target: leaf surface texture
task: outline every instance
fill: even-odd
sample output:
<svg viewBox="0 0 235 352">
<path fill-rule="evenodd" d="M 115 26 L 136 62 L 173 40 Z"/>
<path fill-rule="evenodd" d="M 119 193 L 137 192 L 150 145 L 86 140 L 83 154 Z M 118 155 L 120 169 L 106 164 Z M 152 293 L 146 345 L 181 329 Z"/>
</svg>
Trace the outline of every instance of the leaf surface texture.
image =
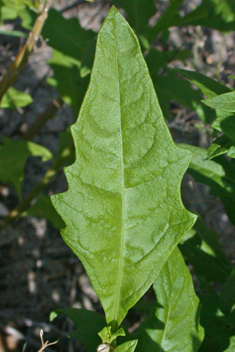
<svg viewBox="0 0 235 352">
<path fill-rule="evenodd" d="M 78 120 L 71 128 L 75 144 L 76 162 L 65 171 L 69 186 L 68 192 L 53 196 L 52 200 L 55 207 L 64 220 L 66 227 L 62 232 L 64 240 L 81 260 L 90 278 L 92 284 L 104 308 L 107 322 L 116 328 L 121 323 L 128 311 L 141 297 L 151 285 L 181 238 L 197 219 L 183 207 L 180 195 L 180 183 L 191 159 L 191 153 L 175 146 L 161 112 L 154 88 L 136 36 L 120 13 L 113 7 L 110 11 L 99 33 L 94 64 L 90 84 L 83 103 Z"/>
</svg>

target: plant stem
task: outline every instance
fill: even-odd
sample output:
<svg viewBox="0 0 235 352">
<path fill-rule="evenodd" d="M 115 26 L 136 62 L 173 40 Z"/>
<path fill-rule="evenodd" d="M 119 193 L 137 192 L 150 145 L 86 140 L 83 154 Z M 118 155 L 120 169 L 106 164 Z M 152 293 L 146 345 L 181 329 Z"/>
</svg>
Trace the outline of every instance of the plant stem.
<svg viewBox="0 0 235 352">
<path fill-rule="evenodd" d="M 34 137 L 46 122 L 50 119 L 54 117 L 59 108 L 63 105 L 63 101 L 61 97 L 57 97 L 52 100 L 52 101 L 47 107 L 44 112 L 41 113 L 33 122 L 23 136 L 23 139 L 28 140 L 30 140 L 34 138 Z"/>
<path fill-rule="evenodd" d="M 27 64 L 29 55 L 33 49 L 35 44 L 37 41 L 48 15 L 48 11 L 52 3 L 52 0 L 47 0 L 43 10 L 41 14 L 37 18 L 34 24 L 32 31 L 30 32 L 26 42 L 22 48 L 19 52 L 15 60 L 10 67 L 8 72 L 4 75 L 0 85 L 0 102 L 7 91 L 13 84 Z"/>
<path fill-rule="evenodd" d="M 64 166 L 66 159 L 70 154 L 70 149 L 68 145 L 63 151 L 60 156 L 56 159 L 51 167 L 46 173 L 42 179 L 39 183 L 29 194 L 26 198 L 21 201 L 0 224 L 0 230 L 1 230 L 21 215 L 21 213 L 28 209 L 33 199 L 35 199 L 38 195 L 52 179 L 55 176 L 62 166 Z"/>
</svg>

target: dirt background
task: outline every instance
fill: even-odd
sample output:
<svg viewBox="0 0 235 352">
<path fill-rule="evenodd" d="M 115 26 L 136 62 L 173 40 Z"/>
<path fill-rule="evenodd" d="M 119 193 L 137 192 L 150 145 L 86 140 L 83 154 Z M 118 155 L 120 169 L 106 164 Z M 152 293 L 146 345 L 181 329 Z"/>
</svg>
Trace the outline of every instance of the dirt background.
<svg viewBox="0 0 235 352">
<path fill-rule="evenodd" d="M 103 312 L 81 264 L 69 248 L 64 243 L 58 231 L 44 219 L 29 217 L 15 221 L 1 232 L 0 263 L 0 327 L 1 335 L 0 352 L 11 351 L 21 351 L 25 341 L 27 341 L 26 351 L 37 351 L 41 346 L 39 335 L 40 329 L 44 329 L 45 339 L 56 340 L 60 338 L 59 344 L 50 347 L 49 351 L 85 351 L 79 343 L 67 339 L 68 332 L 72 330 L 72 324 L 63 318 L 54 323 L 49 323 L 49 314 L 54 308 L 71 306 L 79 308 L 94 309 Z M 193 52 L 185 68 L 194 69 L 233 87 L 234 80 L 228 78 L 229 74 L 235 76 L 235 33 L 223 35 L 217 31 L 206 29 L 199 27 L 170 28 L 170 37 L 167 43 L 169 49 L 184 47 Z M 51 57 L 51 49 L 45 44 L 31 54 L 27 67 L 16 82 L 15 87 L 28 92 L 34 97 L 34 103 L 20 111 L 12 111 L 0 110 L 0 138 L 7 136 L 18 140 L 27 127 L 39 114 L 43 112 L 54 97 L 59 93 L 45 82 L 53 74 L 46 62 Z M 187 208 L 199 213 L 210 227 L 220 234 L 220 242 L 230 260 L 235 264 L 235 235 L 234 228 L 229 221 L 220 200 L 209 195 L 209 188 L 196 183 L 191 176 L 185 175 L 182 185 L 182 198 Z M 194 113 L 174 103 L 170 107 L 173 118 L 168 124 L 175 142 L 185 142 L 206 148 L 212 141 L 210 128 L 202 123 Z M 58 151 L 58 134 L 74 122 L 73 112 L 69 106 L 63 106 L 58 112 L 55 118 L 49 121 L 39 132 L 34 141 L 50 149 L 55 155 Z M 110 7 L 110 2 L 98 0 L 94 4 L 88 3 L 79 5 L 63 13 L 67 17 L 78 17 L 83 27 L 98 31 Z M 23 187 L 24 197 L 37 184 L 50 166 L 50 162 L 44 163 L 38 158 L 29 158 L 27 162 Z M 18 38 L 0 36 L 0 73 L 4 73 L 14 59 L 23 41 Z M 5 185 L 0 185 L 0 218 L 16 206 L 18 199 L 13 189 Z M 67 184 L 62 170 L 44 191 L 49 195 L 66 190 Z M 132 310 L 125 321 L 131 332 L 136 328 L 135 323 L 142 315 Z M 186 0 L 180 10 L 185 14 L 200 4 L 200 0 Z M 61 11 L 76 1 L 57 1 L 55 7 Z M 4 24 L 5 29 L 19 29 L 21 23 L 18 20 Z M 158 1 L 159 12 L 152 22 L 162 13 L 168 5 L 168 1 Z M 182 63 L 174 61 L 171 66 L 183 67 Z"/>
</svg>

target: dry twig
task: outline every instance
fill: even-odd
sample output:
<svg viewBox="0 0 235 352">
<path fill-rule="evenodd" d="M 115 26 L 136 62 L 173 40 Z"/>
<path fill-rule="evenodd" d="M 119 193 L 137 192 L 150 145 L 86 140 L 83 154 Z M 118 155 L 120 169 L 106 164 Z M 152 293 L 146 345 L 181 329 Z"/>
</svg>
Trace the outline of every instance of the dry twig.
<svg viewBox="0 0 235 352">
<path fill-rule="evenodd" d="M 10 67 L 7 73 L 4 75 L 0 85 L 0 102 L 7 91 L 13 84 L 27 64 L 28 58 L 36 43 L 38 39 L 43 27 L 48 15 L 48 11 L 52 4 L 52 0 L 47 0 L 47 1 L 41 14 L 37 18 L 34 25 L 32 30 L 29 34 L 27 41 L 19 52 L 15 60 Z"/>
</svg>

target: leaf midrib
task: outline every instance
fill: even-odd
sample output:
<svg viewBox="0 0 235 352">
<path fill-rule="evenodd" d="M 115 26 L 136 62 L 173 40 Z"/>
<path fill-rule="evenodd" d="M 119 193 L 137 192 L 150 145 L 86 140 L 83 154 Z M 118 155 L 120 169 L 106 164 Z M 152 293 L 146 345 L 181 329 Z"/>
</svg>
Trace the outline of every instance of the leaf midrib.
<svg viewBox="0 0 235 352">
<path fill-rule="evenodd" d="M 117 284 L 117 289 L 115 306 L 114 311 L 114 323 L 118 321 L 119 305 L 120 297 L 121 285 L 123 269 L 123 263 L 124 241 L 124 221 L 123 217 L 125 213 L 125 193 L 124 174 L 124 170 L 123 149 L 122 126 L 122 123 L 121 116 L 122 118 L 121 105 L 120 93 L 119 76 L 118 60 L 117 39 L 117 32 L 116 19 L 114 20 L 115 26 L 115 38 L 116 60 L 117 77 L 118 91 L 118 100 L 119 106 L 120 128 L 120 136 L 121 152 L 121 156 L 122 178 L 122 191 L 121 195 L 122 203 L 122 227 L 121 234 L 120 253 L 120 257 L 118 273 Z"/>
</svg>

